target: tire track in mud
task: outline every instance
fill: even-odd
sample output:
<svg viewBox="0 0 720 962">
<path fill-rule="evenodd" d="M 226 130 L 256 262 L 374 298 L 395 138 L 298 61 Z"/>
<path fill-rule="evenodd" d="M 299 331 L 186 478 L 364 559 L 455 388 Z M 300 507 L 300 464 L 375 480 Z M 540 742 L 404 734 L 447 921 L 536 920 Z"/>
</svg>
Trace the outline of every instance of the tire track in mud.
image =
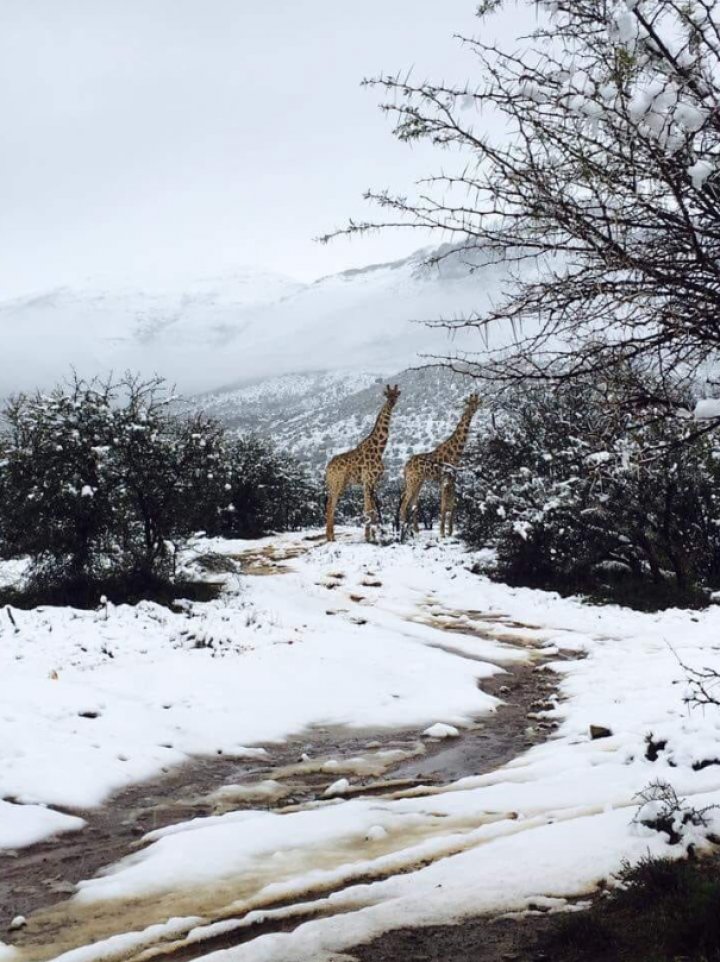
<svg viewBox="0 0 720 962">
<path fill-rule="evenodd" d="M 384 843 L 341 845 L 288 868 L 287 883 L 310 869 L 350 867 L 341 879 L 266 902 L 257 897 L 266 883 L 277 882 L 276 867 L 248 878 L 229 878 L 200 893 L 171 892 L 159 899 L 80 903 L 68 898 L 78 883 L 144 846 L 145 833 L 194 818 L 235 810 L 264 808 L 287 814 L 320 804 L 328 784 L 344 773 L 352 773 L 356 780 L 345 798 L 374 796 L 385 800 L 433 792 L 463 776 L 483 774 L 500 766 L 548 736 L 553 725 L 536 717 L 556 696 L 555 674 L 543 670 L 547 657 L 538 646 L 541 639 L 535 626 L 520 625 L 496 614 L 439 611 L 435 610 L 415 618 L 448 634 L 448 648 L 465 658 L 473 655 L 453 647 L 451 637 L 456 634 L 502 642 L 510 648 L 527 647 L 531 663 L 513 664 L 505 673 L 482 680 L 482 690 L 503 700 L 494 714 L 482 716 L 456 740 L 424 743 L 413 730 L 314 728 L 279 745 L 262 746 L 248 758 L 198 758 L 162 776 L 118 793 L 100 810 L 76 812 L 88 821 L 85 829 L 15 853 L 0 853 L 0 902 L 12 914 L 28 915 L 28 925 L 5 939 L 19 950 L 18 962 L 43 962 L 71 949 L 131 931 L 138 931 L 177 916 L 191 917 L 184 931 L 155 934 L 143 945 L 101 957 L 125 962 L 155 959 L 188 962 L 213 949 L 227 948 L 271 931 L 291 930 L 306 919 L 335 913 L 325 902 L 327 896 L 359 883 L 391 877 L 463 850 L 468 844 L 461 838 L 482 825 L 482 815 L 466 824 L 451 824 L 453 819 L 425 819 L 415 838 L 390 835 Z M 444 837 L 447 843 L 423 859 L 403 859 L 402 852 L 417 841 L 429 842 Z M 385 855 L 396 859 L 387 869 L 366 864 Z M 196 930 L 189 943 L 186 933 Z"/>
</svg>

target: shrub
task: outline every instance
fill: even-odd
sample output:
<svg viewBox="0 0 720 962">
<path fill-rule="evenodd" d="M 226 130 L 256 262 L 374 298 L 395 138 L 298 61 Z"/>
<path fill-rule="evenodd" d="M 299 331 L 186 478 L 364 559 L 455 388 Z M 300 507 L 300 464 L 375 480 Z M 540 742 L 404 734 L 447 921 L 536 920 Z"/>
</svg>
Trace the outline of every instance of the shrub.
<svg viewBox="0 0 720 962">
<path fill-rule="evenodd" d="M 463 535 L 472 546 L 497 546 L 497 574 L 509 582 L 567 590 L 595 591 L 626 601 L 644 591 L 664 601 L 698 601 L 701 587 L 718 585 L 720 573 L 720 443 L 711 432 L 688 437 L 687 421 L 657 417 L 645 408 L 637 422 L 612 404 L 615 394 L 627 397 L 627 385 L 609 383 L 607 378 L 582 380 L 553 390 L 534 388 L 512 394 L 493 431 L 484 436 L 470 453 L 463 486 Z M 646 394 L 651 395 L 652 384 L 645 384 Z"/>
<path fill-rule="evenodd" d="M 247 537 L 302 524 L 317 507 L 311 487 L 298 467 L 257 440 L 229 440 L 221 425 L 200 413 L 182 414 L 160 378 L 147 381 L 128 376 L 118 382 L 75 381 L 46 395 L 22 396 L 11 401 L 4 411 L 7 428 L 0 459 L 0 545 L 5 554 L 31 556 L 29 595 L 92 605 L 104 589 L 126 597 L 166 593 L 164 586 L 174 577 L 177 551 L 188 536 L 198 530 Z"/>
<path fill-rule="evenodd" d="M 720 958 L 720 873 L 717 860 L 679 860 L 646 857 L 634 866 L 626 864 L 619 876 L 620 886 L 585 912 L 579 912 L 559 918 L 544 945 L 552 957 L 558 959 L 622 959 L 628 962 L 668 962 L 681 958 L 690 962 L 718 962 Z"/>
<path fill-rule="evenodd" d="M 200 508 L 195 527 L 211 533 L 228 537 L 254 538 L 276 531 L 293 530 L 322 522 L 321 490 L 298 463 L 289 457 L 278 452 L 266 442 L 256 437 L 229 439 L 225 445 L 224 454 L 226 469 L 222 477 L 222 490 L 216 489 L 213 497 L 198 498 Z"/>
</svg>

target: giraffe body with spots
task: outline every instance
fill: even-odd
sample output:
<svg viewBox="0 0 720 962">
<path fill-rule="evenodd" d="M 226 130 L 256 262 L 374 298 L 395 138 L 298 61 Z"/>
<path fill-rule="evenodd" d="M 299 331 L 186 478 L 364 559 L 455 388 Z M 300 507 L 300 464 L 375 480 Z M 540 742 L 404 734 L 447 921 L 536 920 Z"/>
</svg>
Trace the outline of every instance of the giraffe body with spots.
<svg viewBox="0 0 720 962">
<path fill-rule="evenodd" d="M 472 420 L 480 405 L 480 400 L 478 394 L 472 394 L 466 401 L 463 413 L 453 433 L 433 450 L 412 456 L 406 463 L 404 471 L 404 490 L 399 512 L 401 531 L 406 531 L 409 516 L 416 532 L 419 530 L 416 508 L 423 484 L 427 481 L 438 483 L 440 490 L 440 536 L 453 535 L 454 515 L 456 499 L 456 486 L 455 473 L 465 448 Z"/>
<path fill-rule="evenodd" d="M 370 434 L 354 448 L 333 457 L 328 464 L 326 471 L 327 504 L 326 509 L 326 536 L 328 541 L 335 541 L 334 521 L 337 504 L 345 488 L 351 485 L 362 485 L 364 493 L 365 537 L 367 541 L 374 540 L 374 528 L 379 520 L 376 488 L 384 472 L 383 454 L 388 441 L 390 419 L 400 393 L 398 386 L 387 385 L 384 391 L 385 400 Z"/>
</svg>

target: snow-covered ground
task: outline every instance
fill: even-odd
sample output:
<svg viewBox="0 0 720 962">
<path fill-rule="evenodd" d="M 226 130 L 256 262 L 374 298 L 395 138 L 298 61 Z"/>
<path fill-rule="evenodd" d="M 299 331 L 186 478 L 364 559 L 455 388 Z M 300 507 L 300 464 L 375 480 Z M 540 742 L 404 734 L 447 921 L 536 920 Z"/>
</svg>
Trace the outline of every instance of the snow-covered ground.
<svg viewBox="0 0 720 962">
<path fill-rule="evenodd" d="M 538 661 L 560 674 L 561 700 L 548 714 L 560 724 L 551 738 L 497 771 L 451 784 L 364 798 L 344 798 L 353 774 L 318 803 L 281 813 L 257 809 L 199 819 L 152 833 L 143 849 L 84 884 L 63 911 L 78 918 L 113 918 L 105 939 L 63 952 L 63 962 L 127 958 L 162 939 L 201 941 L 215 931 L 246 927 L 260 917 L 319 914 L 288 932 L 268 934 L 209 958 L 228 960 L 319 960 L 394 926 L 438 923 L 470 914 L 562 905 L 565 898 L 589 893 L 627 858 L 683 851 L 660 833 L 633 823 L 638 790 L 663 778 L 699 807 L 720 799 L 720 711 L 689 712 L 683 701 L 686 684 L 681 664 L 720 667 L 720 609 L 642 614 L 494 584 L 469 572 L 473 559 L 459 545 L 365 545 L 353 539 L 321 546 L 295 535 L 253 543 L 205 542 L 197 548 L 231 555 L 267 547 L 290 556 L 277 576 L 229 578 L 220 599 L 175 613 L 148 603 L 85 613 L 68 609 L 0 612 L 0 799 L 0 847 L 20 847 L 56 831 L 82 829 L 80 820 L 44 807 L 79 808 L 100 804 L 113 790 L 176 765 L 192 754 L 256 752 L 258 743 L 281 740 L 312 725 L 415 727 L 419 733 L 435 724 L 462 729 L 497 705 L 477 682 L 513 663 Z M 133 925 L 128 904 L 151 906 L 152 924 Z M 666 744 L 655 762 L 646 758 L 647 734 Z M 0 947 L 0 959 L 30 960 L 23 951 Z M 607 726 L 611 737 L 590 740 L 589 725 Z M 450 619 L 468 632 L 442 630 Z M 552 660 L 560 651 L 577 653 L 578 658 Z"/>
</svg>

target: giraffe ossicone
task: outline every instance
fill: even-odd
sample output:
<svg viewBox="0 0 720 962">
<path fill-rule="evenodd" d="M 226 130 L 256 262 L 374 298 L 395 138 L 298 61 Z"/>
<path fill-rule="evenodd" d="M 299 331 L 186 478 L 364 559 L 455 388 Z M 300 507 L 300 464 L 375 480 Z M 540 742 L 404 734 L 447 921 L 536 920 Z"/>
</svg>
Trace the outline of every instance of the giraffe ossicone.
<svg viewBox="0 0 720 962">
<path fill-rule="evenodd" d="M 390 420 L 393 409 L 401 392 L 398 386 L 386 385 L 383 393 L 385 400 L 370 434 L 353 449 L 339 454 L 332 458 L 326 467 L 326 536 L 328 541 L 335 541 L 334 520 L 337 503 L 346 487 L 354 484 L 364 486 L 365 538 L 368 542 L 374 539 L 374 531 L 379 519 L 376 488 L 384 472 L 382 456 L 388 441 Z"/>
</svg>

